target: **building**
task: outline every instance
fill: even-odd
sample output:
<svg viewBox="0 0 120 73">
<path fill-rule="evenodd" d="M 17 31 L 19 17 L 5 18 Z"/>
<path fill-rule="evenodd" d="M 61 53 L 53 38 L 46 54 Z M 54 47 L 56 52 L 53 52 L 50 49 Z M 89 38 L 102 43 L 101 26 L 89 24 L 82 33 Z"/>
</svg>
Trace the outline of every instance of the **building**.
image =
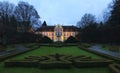
<svg viewBox="0 0 120 73">
<path fill-rule="evenodd" d="M 41 27 L 36 30 L 36 34 L 42 34 L 42 36 L 47 36 L 48 37 L 55 42 L 57 41 L 61 41 L 62 42 L 69 38 L 71 36 L 75 37 L 78 33 L 78 28 L 74 26 L 63 26 L 59 24 L 58 24 L 54 26 L 47 26 L 46 22 L 44 22 Z"/>
</svg>

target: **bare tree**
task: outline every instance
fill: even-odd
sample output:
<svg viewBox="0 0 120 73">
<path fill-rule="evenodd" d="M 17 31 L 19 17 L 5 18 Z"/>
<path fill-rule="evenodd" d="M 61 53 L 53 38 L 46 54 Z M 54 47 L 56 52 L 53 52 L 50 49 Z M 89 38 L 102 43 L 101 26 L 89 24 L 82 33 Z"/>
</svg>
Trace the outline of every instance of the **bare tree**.
<svg viewBox="0 0 120 73">
<path fill-rule="evenodd" d="M 95 16 L 91 14 L 86 14 L 88 13 L 84 14 L 82 18 L 81 19 L 77 24 L 78 27 L 83 28 L 89 25 L 90 24 L 92 24 L 96 22 L 95 20 Z"/>
<path fill-rule="evenodd" d="M 15 8 L 14 4 L 7 2 L 0 2 L 0 16 L 1 20 L 4 25 L 9 25 L 10 19 L 14 14 L 14 6 Z"/>
<path fill-rule="evenodd" d="M 0 37 L 2 41 L 1 42 L 5 45 L 7 42 L 8 36 L 12 33 L 14 29 L 12 28 L 14 27 L 13 23 L 11 23 L 14 16 L 14 6 L 15 8 L 14 4 L 7 2 L 0 2 Z"/>
<path fill-rule="evenodd" d="M 109 19 L 109 18 L 111 15 L 112 8 L 114 3 L 114 2 L 115 1 L 111 2 L 108 6 L 103 12 L 103 23 L 106 23 Z"/>
<path fill-rule="evenodd" d="M 35 8 L 31 5 L 26 2 L 20 1 L 16 7 L 15 10 L 15 15 L 18 21 L 20 22 L 19 27 L 23 28 L 23 31 L 28 31 L 29 27 L 30 29 L 35 23 L 36 25 L 36 23 L 40 17 L 39 16 Z"/>
</svg>

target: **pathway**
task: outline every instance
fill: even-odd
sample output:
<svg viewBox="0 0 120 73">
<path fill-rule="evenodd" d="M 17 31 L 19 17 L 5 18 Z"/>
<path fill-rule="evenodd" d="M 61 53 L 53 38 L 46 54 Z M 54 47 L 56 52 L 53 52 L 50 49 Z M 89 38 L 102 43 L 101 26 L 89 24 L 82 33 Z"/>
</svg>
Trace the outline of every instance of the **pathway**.
<svg viewBox="0 0 120 73">
<path fill-rule="evenodd" d="M 106 55 L 107 55 L 118 58 L 119 60 L 120 58 L 120 53 L 114 52 L 107 50 L 103 50 L 101 46 L 96 45 L 94 46 L 93 46 L 89 48 L 88 49 L 95 52 L 102 53 Z"/>
<path fill-rule="evenodd" d="M 0 56 L 7 55 L 5 54 L 13 53 L 17 51 L 23 51 L 28 49 L 22 46 L 17 46 L 16 49 L 3 51 L 4 52 L 0 52 Z"/>
</svg>

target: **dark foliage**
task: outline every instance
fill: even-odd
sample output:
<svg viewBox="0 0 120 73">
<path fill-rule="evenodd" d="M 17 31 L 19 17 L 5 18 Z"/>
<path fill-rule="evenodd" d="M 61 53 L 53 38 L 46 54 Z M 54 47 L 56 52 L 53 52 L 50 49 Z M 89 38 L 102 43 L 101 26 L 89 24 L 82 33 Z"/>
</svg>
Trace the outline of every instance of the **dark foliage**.
<svg viewBox="0 0 120 73">
<path fill-rule="evenodd" d="M 38 41 L 41 43 L 53 43 L 53 41 L 49 38 L 46 36 L 45 36 L 41 38 L 42 39 Z"/>
<path fill-rule="evenodd" d="M 78 43 L 78 41 L 75 37 L 71 36 L 66 40 L 65 39 L 64 43 Z"/>
<path fill-rule="evenodd" d="M 108 23 L 107 21 L 105 28 L 107 29 L 104 31 L 108 32 L 108 37 L 110 38 L 107 38 L 111 41 L 110 42 L 116 43 L 120 43 L 120 31 L 119 33 L 120 29 L 120 0 L 113 0 L 113 4 L 112 8 L 111 15 L 109 18 Z"/>
<path fill-rule="evenodd" d="M 35 7 L 26 2 L 20 1 L 16 7 L 14 4 L 4 1 L 2 2 L 0 2 L 0 43 L 4 46 L 10 43 L 16 43 L 14 42 L 18 43 L 21 42 L 19 43 L 30 42 L 34 42 L 38 39 L 39 41 L 38 37 L 40 37 L 40 35 L 36 35 L 32 33 L 28 33 L 30 32 L 32 27 L 36 24 L 38 24 L 38 19 L 40 18 L 35 8 L 33 8 Z"/>
<path fill-rule="evenodd" d="M 17 43 L 33 43 L 38 41 L 40 37 L 41 39 L 42 36 L 41 35 L 37 35 L 33 33 L 29 33 L 27 32 L 25 33 L 14 33 L 14 35 L 10 36 L 9 39 L 8 43 L 10 44 Z"/>
<path fill-rule="evenodd" d="M 83 42 L 87 42 L 100 43 L 116 44 L 120 44 L 120 31 L 119 33 L 120 29 L 120 0 L 113 0 L 113 3 L 111 7 L 111 11 L 109 12 L 110 14 L 108 15 L 110 15 L 108 19 L 107 18 L 107 22 L 105 19 L 104 21 L 106 21 L 106 23 L 102 23 L 101 21 L 101 23 L 97 23 L 95 20 L 94 23 L 92 23 L 88 22 L 88 18 L 90 20 L 93 20 L 93 17 L 88 16 L 84 15 L 82 18 L 80 24 L 79 22 L 79 26 L 83 26 L 81 27 L 80 28 L 80 32 L 77 37 L 77 38 Z"/>
</svg>

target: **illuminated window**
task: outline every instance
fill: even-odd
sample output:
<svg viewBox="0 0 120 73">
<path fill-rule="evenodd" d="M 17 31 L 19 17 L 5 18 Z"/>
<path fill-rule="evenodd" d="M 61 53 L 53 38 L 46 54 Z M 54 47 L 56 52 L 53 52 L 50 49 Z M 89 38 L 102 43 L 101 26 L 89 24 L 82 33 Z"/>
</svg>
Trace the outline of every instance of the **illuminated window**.
<svg viewBox="0 0 120 73">
<path fill-rule="evenodd" d="M 75 33 L 72 33 L 72 36 L 75 36 Z"/>
<path fill-rule="evenodd" d="M 64 33 L 64 36 L 66 36 L 66 33 Z"/>
<path fill-rule="evenodd" d="M 52 36 L 54 36 L 54 32 L 52 32 Z"/>
</svg>

